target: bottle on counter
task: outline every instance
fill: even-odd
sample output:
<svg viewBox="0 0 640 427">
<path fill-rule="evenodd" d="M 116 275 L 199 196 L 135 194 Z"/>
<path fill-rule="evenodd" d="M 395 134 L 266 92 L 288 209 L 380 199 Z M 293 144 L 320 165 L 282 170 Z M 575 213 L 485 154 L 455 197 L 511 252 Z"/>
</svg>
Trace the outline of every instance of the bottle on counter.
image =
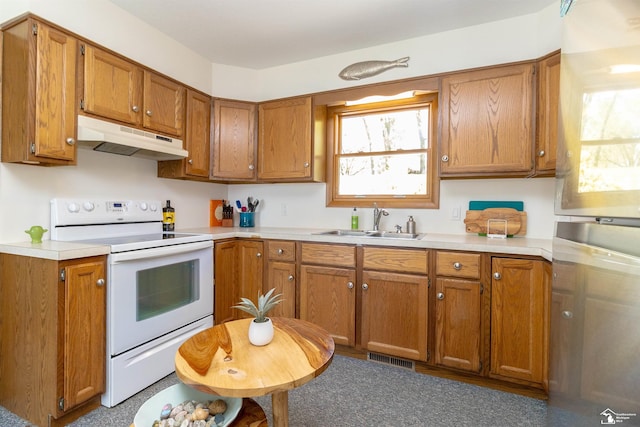
<svg viewBox="0 0 640 427">
<path fill-rule="evenodd" d="M 416 232 L 416 223 L 413 218 L 413 216 L 409 216 L 409 218 L 406 224 L 406 232 L 410 234 L 415 234 Z"/>
<path fill-rule="evenodd" d="M 175 210 L 170 204 L 170 200 L 166 200 L 166 205 L 163 209 L 163 218 L 162 223 L 164 232 L 170 232 L 174 231 L 175 227 Z"/>
<path fill-rule="evenodd" d="M 351 219 L 351 229 L 355 230 L 359 229 L 359 218 L 356 207 L 354 207 L 352 212 Z"/>
</svg>

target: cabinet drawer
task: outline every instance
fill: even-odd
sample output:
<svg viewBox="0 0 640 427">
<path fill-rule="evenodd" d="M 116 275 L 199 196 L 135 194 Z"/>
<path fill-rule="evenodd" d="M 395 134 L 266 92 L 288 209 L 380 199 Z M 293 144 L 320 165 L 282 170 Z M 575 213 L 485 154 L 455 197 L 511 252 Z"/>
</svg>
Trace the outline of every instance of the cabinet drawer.
<svg viewBox="0 0 640 427">
<path fill-rule="evenodd" d="M 295 241 L 268 241 L 268 259 L 272 261 L 286 261 L 295 262 Z"/>
<path fill-rule="evenodd" d="M 428 267 L 427 254 L 427 250 L 421 250 L 388 248 L 365 247 L 364 254 L 363 269 L 368 270 L 397 271 L 408 273 L 427 274 Z"/>
<path fill-rule="evenodd" d="M 304 264 L 319 264 L 355 268 L 356 260 L 356 253 L 355 246 L 334 245 L 326 244 L 303 243 L 302 246 L 301 262 Z"/>
<path fill-rule="evenodd" d="M 480 263 L 481 255 L 478 254 L 451 252 L 437 252 L 436 263 L 436 274 L 440 276 L 449 276 L 479 279 L 480 277 Z"/>
</svg>

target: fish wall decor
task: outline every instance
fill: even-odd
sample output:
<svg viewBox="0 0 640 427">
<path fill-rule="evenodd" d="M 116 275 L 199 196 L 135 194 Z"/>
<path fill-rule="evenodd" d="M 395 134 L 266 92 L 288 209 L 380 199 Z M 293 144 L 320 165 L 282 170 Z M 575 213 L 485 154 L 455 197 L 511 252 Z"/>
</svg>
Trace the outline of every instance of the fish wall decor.
<svg viewBox="0 0 640 427">
<path fill-rule="evenodd" d="M 392 68 L 401 67 L 408 67 L 409 56 L 393 61 L 386 61 L 376 60 L 360 62 L 352 64 L 346 67 L 339 73 L 339 77 L 345 80 L 359 80 L 377 75 Z"/>
</svg>

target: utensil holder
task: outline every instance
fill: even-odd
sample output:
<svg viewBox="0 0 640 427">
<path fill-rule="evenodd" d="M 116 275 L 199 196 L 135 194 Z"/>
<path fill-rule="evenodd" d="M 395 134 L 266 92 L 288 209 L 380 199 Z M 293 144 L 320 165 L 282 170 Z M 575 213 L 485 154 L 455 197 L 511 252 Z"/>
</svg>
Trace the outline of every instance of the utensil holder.
<svg viewBox="0 0 640 427">
<path fill-rule="evenodd" d="M 239 226 L 242 227 L 255 227 L 255 219 L 254 212 L 240 212 L 239 215 L 240 215 L 240 219 Z"/>
</svg>

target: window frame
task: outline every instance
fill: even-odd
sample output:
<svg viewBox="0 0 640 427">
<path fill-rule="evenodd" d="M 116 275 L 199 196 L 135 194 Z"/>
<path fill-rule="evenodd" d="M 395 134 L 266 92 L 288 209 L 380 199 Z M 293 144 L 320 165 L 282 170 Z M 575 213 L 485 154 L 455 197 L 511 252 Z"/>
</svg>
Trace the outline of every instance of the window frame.
<svg viewBox="0 0 640 427">
<path fill-rule="evenodd" d="M 396 208 L 414 208 L 439 209 L 439 179 L 437 156 L 438 93 L 428 93 L 401 100 L 386 101 L 348 106 L 344 104 L 329 106 L 327 110 L 327 164 L 326 205 L 330 207 L 371 207 L 375 202 L 379 207 Z M 376 113 L 398 109 L 404 109 L 428 104 L 430 110 L 429 115 L 429 123 L 428 144 L 425 150 L 427 170 L 426 181 L 427 194 L 423 196 L 373 195 L 343 196 L 338 194 L 339 178 L 339 169 L 338 165 L 341 155 L 337 152 L 341 146 L 340 139 L 340 119 L 344 115 L 367 112 Z M 419 150 L 403 150 L 404 154 L 423 152 Z"/>
</svg>

